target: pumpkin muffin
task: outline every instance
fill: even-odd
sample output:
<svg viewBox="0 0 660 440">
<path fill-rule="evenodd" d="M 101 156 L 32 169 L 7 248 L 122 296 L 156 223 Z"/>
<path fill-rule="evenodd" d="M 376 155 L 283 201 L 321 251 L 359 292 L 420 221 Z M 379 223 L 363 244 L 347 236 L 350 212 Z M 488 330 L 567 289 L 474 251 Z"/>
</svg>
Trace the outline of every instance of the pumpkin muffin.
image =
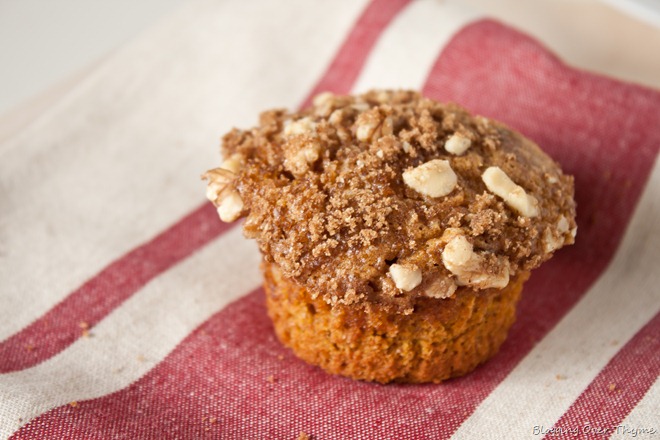
<svg viewBox="0 0 660 440">
<path fill-rule="evenodd" d="M 312 107 L 296 113 L 280 109 L 262 112 L 259 125 L 249 130 L 233 130 L 223 137 L 222 150 L 225 162 L 202 176 L 208 181 L 207 194 L 226 223 L 245 217 L 244 234 L 256 240 L 262 253 L 267 305 L 278 338 L 302 359 L 329 372 L 362 380 L 382 382 L 438 382 L 468 373 L 497 352 L 515 318 L 515 307 L 530 271 L 552 256 L 557 249 L 574 242 L 576 231 L 573 180 L 533 142 L 494 120 L 472 115 L 457 105 L 438 103 L 411 91 L 373 91 L 357 96 L 338 96 L 327 93 L 316 96 Z"/>
</svg>

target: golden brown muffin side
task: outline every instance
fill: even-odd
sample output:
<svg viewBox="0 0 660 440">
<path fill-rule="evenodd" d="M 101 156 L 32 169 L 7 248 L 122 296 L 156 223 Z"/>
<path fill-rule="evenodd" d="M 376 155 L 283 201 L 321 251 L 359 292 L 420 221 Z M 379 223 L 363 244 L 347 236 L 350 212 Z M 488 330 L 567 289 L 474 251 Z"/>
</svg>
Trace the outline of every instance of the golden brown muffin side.
<svg viewBox="0 0 660 440">
<path fill-rule="evenodd" d="M 313 297 L 307 289 L 285 276 L 274 263 L 263 262 L 262 267 L 264 274 L 268 312 L 273 322 L 276 334 L 282 343 L 292 349 L 298 357 L 327 371 L 356 379 L 384 383 L 393 382 L 438 382 L 466 374 L 497 353 L 515 319 L 515 307 L 529 272 L 519 272 L 504 289 L 488 289 L 476 291 L 463 286 L 452 298 L 440 299 L 420 297 L 415 301 L 413 314 L 405 315 L 370 302 L 350 305 L 338 304 L 331 306 L 320 297 Z"/>
</svg>

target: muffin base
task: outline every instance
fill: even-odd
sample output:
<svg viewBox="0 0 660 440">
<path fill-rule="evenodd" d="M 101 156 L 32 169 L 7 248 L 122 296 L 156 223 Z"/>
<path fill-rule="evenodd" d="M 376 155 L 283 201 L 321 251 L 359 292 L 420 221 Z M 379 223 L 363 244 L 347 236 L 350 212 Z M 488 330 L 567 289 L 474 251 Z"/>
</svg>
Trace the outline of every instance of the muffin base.
<svg viewBox="0 0 660 440">
<path fill-rule="evenodd" d="M 421 383 L 441 381 L 466 374 L 497 353 L 515 319 L 515 308 L 529 272 L 520 273 L 503 289 L 490 289 L 478 291 L 463 287 L 458 289 L 452 297 L 447 299 L 420 298 L 416 300 L 413 313 L 408 315 L 392 311 L 378 304 L 367 302 L 348 306 L 339 304 L 332 307 L 320 298 L 313 299 L 307 290 L 292 280 L 285 278 L 275 264 L 264 262 L 263 267 L 268 312 L 273 322 L 277 337 L 286 346 L 291 348 L 298 357 L 331 373 L 346 376 L 355 379 L 382 383 L 395 382 Z"/>
</svg>

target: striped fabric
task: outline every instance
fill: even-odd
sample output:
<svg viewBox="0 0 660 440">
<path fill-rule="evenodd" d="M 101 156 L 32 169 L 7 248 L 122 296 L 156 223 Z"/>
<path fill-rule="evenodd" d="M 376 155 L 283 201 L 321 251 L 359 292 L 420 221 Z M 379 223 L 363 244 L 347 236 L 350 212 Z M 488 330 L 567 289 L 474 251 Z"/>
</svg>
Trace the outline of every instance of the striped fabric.
<svg viewBox="0 0 660 440">
<path fill-rule="evenodd" d="M 251 2 L 196 0 L 112 56 L 47 113 L 0 147 L 0 438 L 25 439 L 199 439 L 296 439 L 303 432 L 313 439 L 397 439 L 660 438 L 660 226 L 660 168 L 656 161 L 660 144 L 660 92 L 571 68 L 530 37 L 448 2 L 396 0 Z M 218 137 L 233 126 L 251 127 L 259 110 L 275 106 L 304 107 L 318 91 L 347 93 L 377 87 L 414 88 L 435 99 L 458 102 L 476 113 L 502 120 L 536 141 L 575 178 L 579 228 L 576 245 L 562 250 L 527 283 L 511 335 L 496 357 L 466 377 L 438 385 L 377 385 L 331 376 L 298 360 L 277 342 L 265 311 L 256 246 L 242 237 L 239 224 L 221 224 L 212 206 L 203 200 L 204 186 L 197 176 L 218 162 Z"/>
</svg>

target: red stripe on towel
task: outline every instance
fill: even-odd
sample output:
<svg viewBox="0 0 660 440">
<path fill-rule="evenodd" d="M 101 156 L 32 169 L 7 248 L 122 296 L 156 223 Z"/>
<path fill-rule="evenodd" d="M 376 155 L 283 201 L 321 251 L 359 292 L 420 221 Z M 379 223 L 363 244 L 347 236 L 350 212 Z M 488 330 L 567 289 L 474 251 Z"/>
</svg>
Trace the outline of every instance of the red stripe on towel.
<svg viewBox="0 0 660 440">
<path fill-rule="evenodd" d="M 627 342 L 594 379 L 556 424 L 553 431 L 559 433 L 545 437 L 552 438 L 575 438 L 574 429 L 578 430 L 582 439 L 601 439 L 617 433 L 632 436 L 631 430 L 639 427 L 621 425 L 624 419 L 644 396 L 657 379 L 660 371 L 660 314 L 656 314 L 631 340 Z"/>
<path fill-rule="evenodd" d="M 150 241 L 132 250 L 106 267 L 99 273 L 82 285 L 44 315 L 24 329 L 0 343 L 0 374 L 30 367 L 55 355 L 78 339 L 86 331 L 154 278 L 190 255 L 216 237 L 230 229 L 231 225 L 219 222 L 216 211 L 211 204 L 204 204 Z"/>
<path fill-rule="evenodd" d="M 375 0 L 367 7 L 328 68 L 328 73 L 320 80 L 301 104 L 299 108 L 305 108 L 309 106 L 314 96 L 319 93 L 327 91 L 337 94 L 348 94 L 351 90 L 376 42 L 382 32 L 401 11 L 409 4 L 411 0 Z M 354 68 L 357 63 L 358 69 Z"/>
</svg>

